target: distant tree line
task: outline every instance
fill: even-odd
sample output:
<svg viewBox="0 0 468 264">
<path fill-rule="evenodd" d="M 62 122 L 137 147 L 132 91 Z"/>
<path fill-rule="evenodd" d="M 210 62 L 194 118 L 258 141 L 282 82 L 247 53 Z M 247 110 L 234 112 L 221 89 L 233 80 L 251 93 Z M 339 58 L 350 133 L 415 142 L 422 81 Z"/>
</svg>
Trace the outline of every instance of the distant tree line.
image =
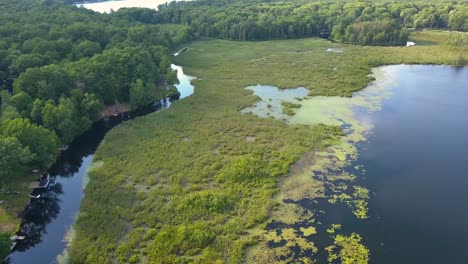
<svg viewBox="0 0 468 264">
<path fill-rule="evenodd" d="M 146 105 L 164 93 L 167 84 L 173 83 L 176 79 L 170 67 L 171 60 L 169 51 L 176 46 L 193 38 L 190 27 L 178 25 L 157 25 L 144 17 L 154 17 L 155 11 L 144 9 L 126 9 L 110 14 L 102 14 L 52 1 L 16 1 L 0 0 L 0 179 L 0 185 L 10 183 L 13 178 L 22 176 L 27 170 L 48 168 L 55 160 L 60 146 L 68 143 L 87 130 L 99 118 L 104 106 L 116 103 L 128 103 L 135 107 Z"/>
<path fill-rule="evenodd" d="M 367 45 L 402 45 L 406 43 L 409 34 L 407 28 L 421 29 L 426 28 L 461 30 L 468 27 L 468 8 L 466 4 L 458 4 L 454 2 L 443 2 L 429 3 L 421 1 L 408 2 L 340 1 L 228 1 L 200 0 L 189 2 L 175 2 L 161 6 L 156 21 L 163 23 L 177 23 L 191 26 L 194 32 L 200 36 L 205 36 L 236 40 L 257 40 L 280 39 L 321 36 L 320 32 L 327 31 L 332 39 L 348 43 Z"/>
</svg>

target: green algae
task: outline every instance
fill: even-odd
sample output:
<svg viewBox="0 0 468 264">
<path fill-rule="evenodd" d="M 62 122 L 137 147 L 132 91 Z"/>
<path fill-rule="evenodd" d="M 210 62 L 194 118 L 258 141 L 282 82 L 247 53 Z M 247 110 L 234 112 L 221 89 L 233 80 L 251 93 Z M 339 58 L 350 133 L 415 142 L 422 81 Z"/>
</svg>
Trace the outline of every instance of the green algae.
<svg viewBox="0 0 468 264">
<path fill-rule="evenodd" d="M 257 256 L 267 253 L 275 255 L 275 259 L 292 260 L 292 252 L 288 253 L 286 245 L 299 247 L 299 253 L 295 252 L 295 259 L 305 258 L 304 252 L 310 249 L 310 245 L 297 238 L 297 234 L 303 234 L 311 244 L 317 231 L 313 208 L 306 208 L 299 203 L 305 199 L 312 200 L 324 198 L 331 204 L 344 203 L 351 209 L 356 218 L 363 219 L 368 218 L 368 208 L 369 190 L 362 186 L 352 185 L 357 176 L 343 171 L 346 167 L 352 165 L 358 171 L 365 171 L 362 166 L 352 164 L 359 157 L 357 143 L 364 141 L 373 127 L 368 118 L 369 114 L 380 109 L 382 101 L 391 96 L 392 81 L 391 77 L 395 68 L 389 67 L 373 68 L 372 78 L 378 79 L 366 88 L 350 97 L 326 96 L 307 97 L 303 88 L 287 89 L 280 90 L 272 86 L 263 86 L 259 85 L 248 87 L 259 99 L 255 106 L 243 109 L 242 113 L 250 113 L 262 117 L 272 117 L 290 124 L 307 125 L 311 126 L 321 124 L 332 126 L 340 126 L 343 131 L 343 136 L 332 141 L 332 145 L 322 151 L 312 151 L 292 167 L 291 172 L 279 185 L 280 191 L 275 197 L 278 204 L 277 209 L 271 213 L 271 220 L 284 226 L 278 235 L 276 230 L 266 231 L 265 242 L 272 241 L 277 243 L 286 240 L 284 245 L 269 246 L 263 243 L 251 249 L 246 257 L 248 261 L 258 260 Z M 329 262 L 334 263 L 340 259 L 343 263 L 355 259 L 356 263 L 367 263 L 370 252 L 361 242 L 361 237 L 354 233 L 348 237 L 340 235 L 334 236 L 335 243 L 326 249 L 329 254 Z M 341 228 L 341 224 L 336 224 L 326 231 L 333 235 Z"/>
<path fill-rule="evenodd" d="M 298 222 L 309 220 L 313 218 L 313 212 L 308 209 L 301 206 L 297 204 L 291 203 L 280 203 L 276 209 L 274 211 L 274 215 L 276 216 L 274 220 L 288 225 L 292 225 Z"/>
<path fill-rule="evenodd" d="M 347 203 L 353 210 L 353 212 L 357 218 L 362 219 L 364 219 L 368 217 L 368 206 L 367 208 L 368 203 L 367 201 L 369 198 L 369 190 L 361 186 L 353 186 L 354 188 L 353 198 L 349 201 L 347 201 Z"/>
<path fill-rule="evenodd" d="M 334 238 L 334 244 L 326 248 L 329 254 L 328 259 L 328 263 L 344 263 L 363 264 L 368 263 L 369 259 L 369 250 L 361 243 L 362 239 L 358 234 L 353 233 L 349 236 L 337 235 Z"/>
<path fill-rule="evenodd" d="M 369 209 L 367 208 L 369 196 L 369 190 L 364 187 L 360 186 L 353 186 L 354 191 L 352 194 L 344 193 L 349 189 L 347 185 L 343 184 L 337 187 L 335 186 L 331 187 L 331 189 L 334 193 L 327 199 L 331 204 L 342 203 L 346 203 L 352 210 L 354 215 L 359 219 L 365 219 L 369 216 L 367 214 Z"/>
<path fill-rule="evenodd" d="M 307 236 L 311 236 L 312 235 L 317 234 L 316 228 L 312 226 L 306 228 L 302 227 L 301 226 L 300 230 L 303 234 L 303 235 L 307 237 Z"/>
<path fill-rule="evenodd" d="M 335 234 L 336 231 L 341 229 L 342 225 L 340 224 L 333 224 L 326 230 L 327 232 L 327 233 L 331 234 Z"/>
<path fill-rule="evenodd" d="M 264 235 L 266 242 L 279 243 L 275 248 L 261 247 L 263 254 L 257 254 L 256 258 L 266 259 L 263 255 L 265 252 L 269 252 L 266 254 L 275 256 L 275 259 L 283 259 L 284 263 L 288 263 L 292 261 L 295 257 L 295 253 L 293 249 L 298 249 L 300 254 L 304 255 L 309 254 L 317 253 L 318 249 L 313 242 L 308 240 L 307 237 L 316 234 L 315 228 L 311 227 L 307 229 L 303 229 L 299 232 L 293 228 L 287 227 L 289 228 L 285 228 L 277 230 L 272 230 L 268 232 Z M 258 259 L 254 263 L 267 263 Z"/>
<path fill-rule="evenodd" d="M 387 77 L 392 75 L 394 68 L 385 66 L 372 69 L 372 76 L 379 80 L 370 84 L 367 88 L 355 93 L 352 97 L 328 96 L 319 96 L 307 97 L 308 90 L 302 87 L 291 89 L 279 89 L 273 86 L 264 85 L 250 86 L 245 88 L 252 91 L 257 96 L 261 99 L 254 106 L 245 108 L 241 112 L 245 113 L 250 112 L 261 117 L 267 117 L 266 113 L 270 112 L 270 115 L 280 120 L 285 119 L 289 123 L 309 125 L 321 124 L 331 125 L 356 124 L 355 108 L 362 108 L 371 111 L 376 111 L 380 109 L 382 100 L 392 95 L 391 86 L 392 80 Z M 282 106 L 289 108 L 295 108 L 295 116 L 291 116 L 281 115 Z M 361 123 L 360 126 L 365 126 L 365 123 Z"/>
</svg>

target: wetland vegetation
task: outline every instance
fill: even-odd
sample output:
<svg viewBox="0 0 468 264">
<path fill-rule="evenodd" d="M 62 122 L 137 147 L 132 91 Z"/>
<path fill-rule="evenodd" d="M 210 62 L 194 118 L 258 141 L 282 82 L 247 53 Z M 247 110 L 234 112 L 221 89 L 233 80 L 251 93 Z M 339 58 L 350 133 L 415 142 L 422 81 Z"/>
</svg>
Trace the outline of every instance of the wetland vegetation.
<svg viewBox="0 0 468 264">
<path fill-rule="evenodd" d="M 187 51 L 175 58 L 187 73 L 197 77 L 193 82 L 196 88 L 194 95 L 186 100 L 175 103 L 171 110 L 149 115 L 125 124 L 111 131 L 97 152 L 96 161 L 103 164 L 91 172 L 91 177 L 82 206 L 82 215 L 78 218 L 76 237 L 69 252 L 75 262 L 105 262 L 110 259 L 126 262 L 241 262 L 246 258 L 246 249 L 254 245 L 247 255 L 250 260 L 261 263 L 296 259 L 313 261 L 317 247 L 304 237 L 312 236 L 313 223 L 299 231 L 287 226 L 272 233 L 266 229 L 270 222 L 296 223 L 301 219 L 314 220 L 294 204 L 281 202 L 288 199 L 300 200 L 306 197 L 323 197 L 324 183 L 299 174 L 284 178 L 304 153 L 315 150 L 311 155 L 317 159 L 326 147 L 340 142 L 342 131 L 337 125 L 296 124 L 269 118 L 261 118 L 239 111 L 254 104 L 258 100 L 245 87 L 258 84 L 270 84 L 283 88 L 304 86 L 310 95 L 349 96 L 372 80 L 368 75 L 372 67 L 385 64 L 416 63 L 450 64 L 460 51 L 446 47 L 443 42 L 451 34 L 444 32 L 414 33 L 414 39 L 438 37 L 438 43 L 410 47 L 364 47 L 339 44 L 320 39 L 309 39 L 254 42 L 236 42 L 220 40 L 197 41 L 189 45 Z M 368 250 L 362 249 L 359 235 L 348 236 L 336 235 L 335 248 L 342 260 L 348 258 L 353 246 L 358 244 L 359 259 L 365 262 Z M 365 204 L 336 197 L 356 208 L 356 217 L 365 218 Z M 337 160 L 346 165 L 347 147 L 332 150 Z M 328 149 L 315 170 L 325 169 L 330 159 Z M 365 197 L 368 191 L 356 186 L 350 196 Z M 270 240 L 280 243 L 278 248 L 272 251 L 267 248 Z M 327 52 L 328 48 L 343 49 L 342 53 Z M 353 177 L 336 175 L 337 180 Z M 128 143 L 123 146 L 117 143 L 123 139 Z M 301 248 L 299 253 L 292 248 Z"/>
<path fill-rule="evenodd" d="M 363 96 L 349 97 L 389 72 L 375 67 L 389 64 L 440 64 L 464 66 L 468 64 L 468 34 L 446 30 L 468 29 L 467 2 L 363 2 L 247 1 L 202 0 L 191 3 L 172 3 L 161 6 L 160 11 L 133 8 L 102 14 L 64 4 L 70 1 L 29 1 L 23 2 L 1 2 L 0 49 L 1 104 L 0 121 L 0 181 L 18 192 L 27 192 L 26 183 L 39 175 L 26 173 L 37 167 L 41 173 L 55 161 L 59 146 L 70 143 L 100 118 L 104 107 L 122 103 L 137 108 L 173 92 L 172 85 L 177 82 L 170 60 L 184 67 L 184 71 L 197 79 L 189 79 L 196 87 L 194 95 L 182 101 L 174 102 L 173 107 L 120 125 L 107 134 L 96 153 L 69 252 L 69 263 L 229 263 L 316 262 L 328 251 L 326 259 L 333 263 L 367 263 L 371 254 L 359 234 L 340 232 L 340 222 L 321 228 L 316 211 L 301 204 L 321 201 L 348 206 L 359 221 L 368 218 L 369 190 L 356 181 L 357 175 L 343 171 L 357 158 L 356 144 L 364 140 L 370 127 L 354 118 L 352 108 L 358 106 L 374 112 L 387 94 L 382 82 Z M 13 234 L 18 224 L 17 217 L 28 196 L 13 196 L 2 192 L 0 198 L 4 201 L 0 208 L 1 232 Z M 329 236 L 328 245 L 317 243 L 314 238 L 324 232 Z M 0 233 L 1 245 L 6 244 L 7 235 Z M 169 54 L 182 48 L 184 52 L 174 57 Z M 415 42 L 417 46 L 403 47 L 408 40 Z M 317 38 L 329 36 L 335 41 Z"/>
</svg>

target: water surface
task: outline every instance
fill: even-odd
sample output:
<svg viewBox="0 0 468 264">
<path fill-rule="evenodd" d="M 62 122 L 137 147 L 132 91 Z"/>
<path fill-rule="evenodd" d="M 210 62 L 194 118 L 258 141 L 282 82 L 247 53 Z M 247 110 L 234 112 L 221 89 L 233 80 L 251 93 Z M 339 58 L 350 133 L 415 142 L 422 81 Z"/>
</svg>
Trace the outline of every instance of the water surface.
<svg viewBox="0 0 468 264">
<path fill-rule="evenodd" d="M 78 7 L 82 6 L 88 9 L 101 13 L 109 13 L 112 11 L 116 11 L 122 8 L 130 8 L 134 7 L 143 8 L 157 9 L 159 5 L 171 2 L 173 2 L 169 0 L 119 0 L 115 1 L 93 2 L 90 3 L 77 4 Z"/>
<path fill-rule="evenodd" d="M 396 83 L 393 88 L 393 95 L 388 99 L 383 101 L 381 111 L 374 112 L 371 116 L 374 127 L 368 140 L 359 147 L 360 157 L 356 163 L 365 165 L 366 172 L 361 182 L 375 194 L 369 201 L 370 217 L 368 221 L 358 222 L 349 226 L 349 230 L 354 229 L 364 237 L 371 251 L 371 259 L 373 263 L 468 263 L 468 225 L 468 97 L 468 68 L 436 66 L 394 66 L 397 70 L 394 76 Z"/>
<path fill-rule="evenodd" d="M 261 85 L 249 87 L 261 99 L 255 106 L 242 110 L 264 117 L 270 116 L 291 123 L 311 125 L 322 123 L 341 126 L 345 134 L 340 143 L 316 154 L 314 159 L 303 163 L 311 167 L 301 174 L 290 176 L 281 186 L 280 198 L 282 203 L 292 208 L 299 206 L 311 212 L 310 218 L 301 218 L 289 223 L 274 221 L 268 226 L 268 232 L 282 233 L 288 228 L 293 228 L 296 235 L 301 235 L 300 228 L 307 228 L 312 224 L 318 231 L 317 235 L 306 238 L 318 248 L 318 254 L 304 256 L 304 251 L 292 248 L 296 257 L 312 257 L 326 264 L 327 252 L 323 249 L 333 243 L 333 236 L 325 231 L 333 224 L 342 224 L 337 233 L 347 236 L 355 232 L 363 238 L 362 242 L 370 251 L 370 263 L 468 263 L 468 256 L 465 251 L 468 247 L 468 152 L 468 67 L 456 67 L 421 65 L 417 66 L 397 65 L 376 68 L 373 72 L 377 80 L 368 87 L 349 98 L 320 96 L 307 98 L 301 88 L 280 91 L 274 87 Z M 341 191 L 332 190 L 339 185 L 331 179 L 345 173 L 356 176 L 355 180 L 342 180 L 337 182 L 347 188 L 344 194 L 356 186 L 367 188 L 369 192 L 367 216 L 360 220 L 347 203 L 331 203 L 330 198 Z M 281 100 L 301 104 L 293 116 L 282 115 Z M 325 197 L 310 196 L 316 186 L 325 188 Z M 273 214 L 273 219 L 282 219 Z"/>
</svg>

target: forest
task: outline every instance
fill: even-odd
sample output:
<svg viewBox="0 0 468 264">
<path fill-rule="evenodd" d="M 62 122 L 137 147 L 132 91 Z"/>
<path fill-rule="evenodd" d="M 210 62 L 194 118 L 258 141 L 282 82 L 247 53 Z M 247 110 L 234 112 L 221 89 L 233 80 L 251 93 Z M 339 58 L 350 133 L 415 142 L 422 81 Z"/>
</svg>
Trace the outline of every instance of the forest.
<svg viewBox="0 0 468 264">
<path fill-rule="evenodd" d="M 316 37 L 325 34 L 335 41 L 364 45 L 405 45 L 408 38 L 409 30 L 418 30 L 428 28 L 439 29 L 462 30 L 468 28 L 468 21 L 466 17 L 468 10 L 466 5 L 454 2 L 449 3 L 441 2 L 428 3 L 415 1 L 406 2 L 376 1 L 313 1 L 240 1 L 233 4 L 226 4 L 222 1 L 201 0 L 190 2 L 184 4 L 172 3 L 163 7 L 157 17 L 157 21 L 189 25 L 197 35 L 236 40 L 259 40 Z"/>
<path fill-rule="evenodd" d="M 130 10 L 115 13 L 112 17 L 98 14 L 87 10 L 55 3 L 46 4 L 36 1 L 24 1 L 20 2 L 2 1 L 0 19 L 0 79 L 1 89 L 0 135 L 1 167 L 0 173 L 2 185 L 11 182 L 11 177 L 17 177 L 32 169 L 46 170 L 54 161 L 60 145 L 67 144 L 90 127 L 93 122 L 102 117 L 101 112 L 105 106 L 117 103 L 129 103 L 134 107 L 143 106 L 162 97 L 175 80 L 175 73 L 170 68 L 171 61 L 169 51 L 175 46 L 192 38 L 188 27 L 167 27 L 156 25 L 147 25 L 129 20 L 132 15 Z M 139 14 L 145 10 L 137 10 Z"/>
<path fill-rule="evenodd" d="M 106 107 L 121 103 L 137 108 L 148 104 L 170 93 L 172 85 L 177 82 L 176 73 L 171 70 L 172 52 L 194 40 L 212 38 L 238 41 L 244 43 L 283 39 L 292 39 L 322 36 L 340 44 L 353 44 L 359 46 L 404 46 L 409 39 L 411 33 L 426 29 L 437 29 L 462 31 L 468 28 L 468 5 L 464 2 L 450 2 L 334 1 L 316 1 L 204 0 L 164 4 L 159 11 L 138 8 L 124 9 L 108 14 L 101 14 L 71 5 L 73 1 L 36 0 L 16 1 L 0 0 L 0 187 L 2 198 L 8 201 L 15 192 L 13 182 L 30 179 L 26 177 L 32 170 L 46 171 L 60 154 L 59 148 L 70 143 L 101 117 Z M 247 124 L 245 117 L 241 118 L 230 114 L 230 126 L 246 136 L 259 131 L 273 130 L 278 135 L 287 131 L 290 135 L 276 145 L 267 146 L 266 133 L 260 150 L 275 153 L 270 157 L 261 156 L 256 146 L 248 145 L 256 154 L 239 160 L 236 155 L 246 154 L 226 138 L 226 153 L 236 152 L 235 156 L 220 160 L 211 157 L 196 164 L 200 174 L 210 178 L 205 180 L 197 178 L 194 189 L 203 189 L 202 185 L 216 175 L 215 185 L 234 186 L 228 193 L 201 191 L 194 195 L 174 200 L 176 212 L 190 214 L 180 219 L 170 219 L 174 211 L 154 205 L 157 209 L 168 210 L 167 216 L 155 220 L 143 211 L 140 219 L 131 219 L 140 229 L 135 229 L 127 242 L 117 245 L 110 241 L 129 234 L 119 219 L 117 226 L 122 229 L 119 235 L 105 229 L 101 246 L 108 251 L 99 257 L 99 249 L 92 246 L 72 247 L 75 263 L 100 261 L 103 257 L 116 258 L 126 263 L 134 256 L 136 260 L 152 248 L 151 260 L 176 262 L 178 254 L 186 255 L 188 259 L 200 253 L 207 260 L 218 260 L 224 257 L 239 262 L 243 257 L 243 250 L 253 242 L 241 229 L 264 223 L 273 205 L 269 202 L 259 205 L 249 203 L 249 194 L 267 202 L 275 190 L 276 178 L 287 173 L 289 167 L 305 150 L 302 144 L 309 148 L 326 146 L 338 133 L 335 128 L 318 127 L 311 131 L 303 127 L 286 128 L 271 121 L 248 120 L 256 124 L 251 128 L 240 129 L 236 122 Z M 330 75 L 328 80 L 320 79 L 322 86 L 310 91 L 312 95 L 333 95 L 350 96 L 351 92 L 361 89 L 369 80 L 366 76 L 369 67 L 397 61 L 388 58 L 399 53 L 389 49 L 384 57 L 378 57 L 379 50 L 373 50 L 373 57 L 367 57 L 354 69 L 347 69 L 346 76 Z M 454 34 L 441 44 L 455 48 L 447 51 L 448 57 L 438 58 L 428 54 L 435 50 L 423 50 L 428 58 L 408 57 L 398 61 L 440 63 L 466 65 L 464 53 L 458 49 L 467 45 L 467 39 Z M 98 209 L 107 204 L 95 204 L 86 199 L 84 207 L 93 210 L 88 219 L 81 219 L 79 245 L 85 245 L 101 217 Z M 138 197 L 143 205 L 153 202 L 124 189 L 121 201 L 116 203 L 123 209 L 105 217 L 120 216 L 131 208 Z M 168 182 L 180 182 L 185 167 L 178 170 L 176 163 L 173 168 L 166 166 L 157 173 L 171 178 Z M 146 240 L 156 239 L 154 244 L 135 254 L 130 249 L 143 234 Z M 229 111 L 250 105 L 251 97 L 228 103 Z M 186 223 L 199 218 L 215 219 L 215 228 L 199 222 L 190 225 Z M 182 187 L 178 185 L 172 189 L 155 191 L 151 199 L 158 200 L 157 194 L 177 193 Z M 220 255 L 216 251 L 222 244 L 212 244 L 221 233 L 227 252 Z M 229 230 L 220 229 L 219 224 L 232 216 L 234 220 L 230 223 Z M 200 62 L 183 61 L 204 69 L 213 58 L 207 57 L 205 65 Z M 233 86 L 232 98 L 246 96 L 237 89 L 242 87 Z M 86 195 L 95 198 L 97 203 L 111 193 L 100 193 L 101 199 L 91 192 Z M 300 136 L 312 136 L 313 142 L 303 143 Z M 165 245 L 165 239 L 175 234 L 178 239 Z M 171 122 L 172 116 L 162 116 L 160 122 Z M 255 216 L 255 206 L 261 207 L 261 215 Z M 222 64 L 233 66 L 219 58 L 222 53 L 215 54 Z M 166 247 L 172 253 L 168 256 L 158 255 L 166 251 Z M 96 190 L 109 183 L 97 182 Z M 285 77 L 288 86 L 297 83 Z M 260 175 L 258 179 L 248 180 L 253 174 Z M 174 176 L 166 176 L 172 170 L 178 171 Z M 284 150 L 282 144 L 295 146 Z M 204 128 L 214 136 L 213 128 Z M 230 167 L 223 166 L 225 162 L 233 163 Z M 16 230 L 0 230 L 11 234 Z M 247 208 L 237 203 L 239 198 Z M 247 85 L 246 80 L 235 84 Z M 239 190 L 242 197 L 233 195 Z M 246 63 L 236 57 L 234 61 Z M 8 237 L 0 233 L 2 240 Z M 254 82 L 254 75 L 248 81 Z M 211 78 L 219 73 L 211 73 Z"/>
<path fill-rule="evenodd" d="M 102 113 L 105 108 L 114 104 L 128 104 L 130 109 L 144 106 L 174 92 L 172 85 L 176 80 L 176 73 L 171 70 L 170 50 L 181 43 L 193 39 L 189 27 L 172 25 L 168 26 L 144 24 L 133 20 L 133 16 L 144 16 L 145 10 L 123 10 L 110 16 L 96 13 L 82 8 L 66 5 L 58 1 L 6 1 L 0 1 L 0 194 L 15 217 L 24 208 L 27 195 L 14 195 L 19 191 L 24 191 L 22 181 L 31 181 L 32 171 L 43 172 L 53 164 L 60 153 L 59 148 L 68 144 L 81 134 L 89 129 L 94 122 L 103 117 Z M 3 232 L 13 232 L 15 228 L 6 228 Z"/>
</svg>

